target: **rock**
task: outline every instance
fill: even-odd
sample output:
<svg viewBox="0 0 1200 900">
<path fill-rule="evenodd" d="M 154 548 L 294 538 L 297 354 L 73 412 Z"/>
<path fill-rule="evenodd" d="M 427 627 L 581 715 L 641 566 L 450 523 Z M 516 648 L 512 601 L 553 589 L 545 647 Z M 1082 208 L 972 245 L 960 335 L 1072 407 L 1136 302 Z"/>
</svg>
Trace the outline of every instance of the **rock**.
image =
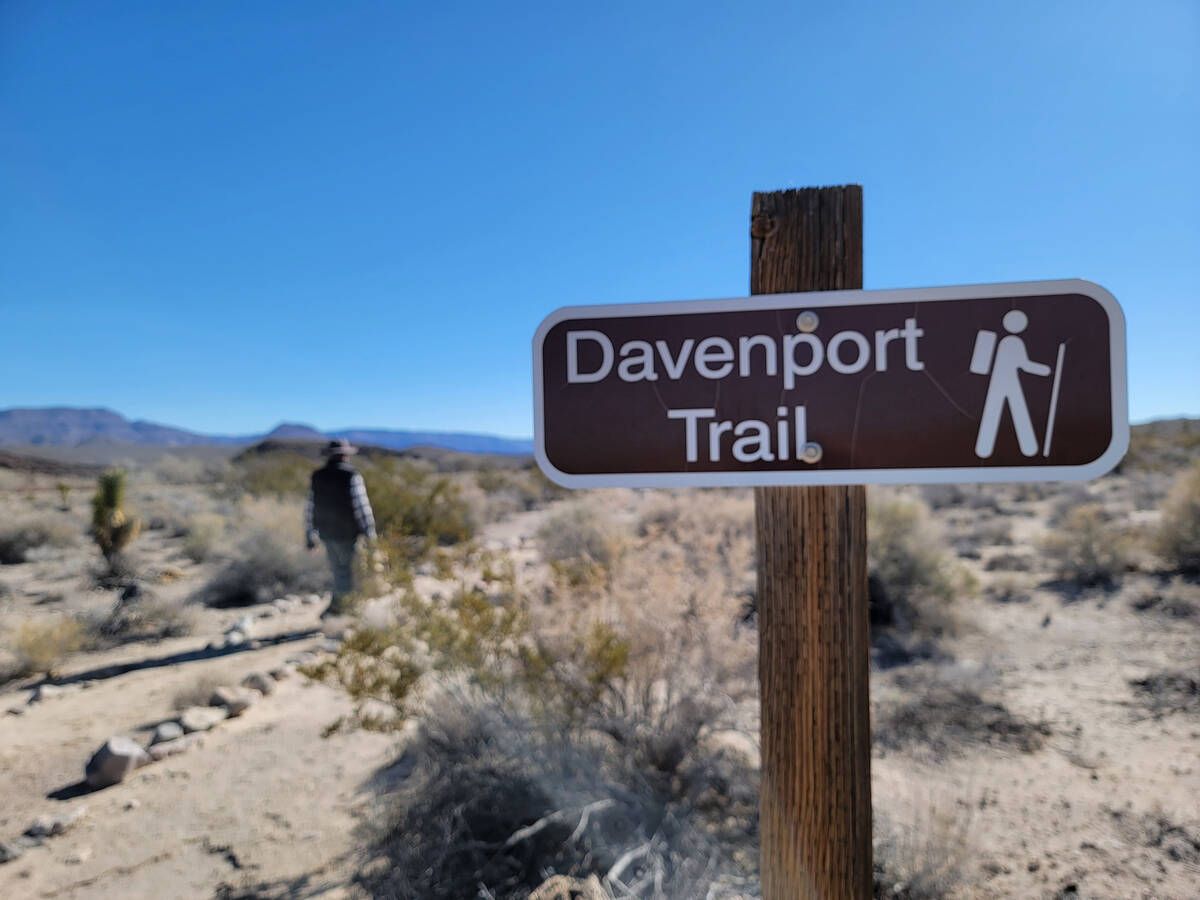
<svg viewBox="0 0 1200 900">
<path fill-rule="evenodd" d="M 119 783 L 136 768 L 147 763 L 151 760 L 141 746 L 127 737 L 115 736 L 106 741 L 90 758 L 85 767 L 85 779 L 91 787 L 100 788 Z"/>
<path fill-rule="evenodd" d="M 91 846 L 83 846 L 78 848 L 75 852 L 67 856 L 64 861 L 68 864 L 76 865 L 88 861 L 92 856 L 93 852 Z"/>
<path fill-rule="evenodd" d="M 139 808 L 141 804 L 140 800 L 133 798 L 124 803 L 124 811 L 131 811 Z"/>
<path fill-rule="evenodd" d="M 238 646 L 246 642 L 246 634 L 237 629 L 233 629 L 225 634 L 224 639 L 224 647 L 231 647 Z"/>
<path fill-rule="evenodd" d="M 207 731 L 226 718 L 227 714 L 224 707 L 191 707 L 187 709 L 180 715 L 179 722 L 186 734 Z"/>
<path fill-rule="evenodd" d="M 173 740 L 153 745 L 149 749 L 149 754 L 154 761 L 159 761 L 163 759 L 183 753 L 193 748 L 202 746 L 204 739 L 204 734 L 200 731 Z"/>
<path fill-rule="evenodd" d="M 316 648 L 318 651 L 335 654 L 339 651 L 341 643 L 339 640 L 332 638 L 325 638 L 317 643 Z"/>
<path fill-rule="evenodd" d="M 312 605 L 320 603 L 322 598 L 317 594 L 308 594 L 301 601 L 306 605 Z"/>
<path fill-rule="evenodd" d="M 25 712 L 24 708 L 20 707 L 12 707 L 7 710 L 7 715 L 14 716 L 22 716 Z"/>
<path fill-rule="evenodd" d="M 269 674 L 259 671 L 255 671 L 248 674 L 241 680 L 240 684 L 244 687 L 257 691 L 264 696 L 272 693 L 275 688 L 275 682 Z"/>
<path fill-rule="evenodd" d="M 25 848 L 19 845 L 14 842 L 0 841 L 0 864 L 6 863 L 14 860 L 20 857 L 23 853 Z"/>
<path fill-rule="evenodd" d="M 51 815 L 40 816 L 28 827 L 24 833 L 28 838 L 39 838 L 57 836 L 64 833 L 72 827 L 83 817 L 87 810 L 87 806 L 79 806 L 74 809 Z"/>
<path fill-rule="evenodd" d="M 293 668 L 289 665 L 285 665 L 274 668 L 270 670 L 269 675 L 276 681 L 283 681 L 290 677 L 293 673 Z"/>
<path fill-rule="evenodd" d="M 39 684 L 33 691 L 28 701 L 29 705 L 60 697 L 66 693 L 66 688 L 50 684 Z"/>
<path fill-rule="evenodd" d="M 247 688 L 219 687 L 213 693 L 209 701 L 211 707 L 225 707 L 228 717 L 234 717 L 238 716 L 257 701 L 262 695 L 258 692 Z"/>
<path fill-rule="evenodd" d="M 181 725 L 175 721 L 168 721 L 158 725 L 150 742 L 152 746 L 161 743 L 174 740 L 183 736 L 184 731 Z"/>
<path fill-rule="evenodd" d="M 255 623 L 255 615 L 247 613 L 239 618 L 232 628 L 239 630 L 248 635 L 252 633 Z"/>
<path fill-rule="evenodd" d="M 123 604 L 131 602 L 136 602 L 143 599 L 143 590 L 139 584 L 135 583 L 130 583 L 122 591 L 120 595 L 119 603 Z"/>
<path fill-rule="evenodd" d="M 258 613 L 258 618 L 263 619 L 268 619 L 273 617 L 277 614 L 277 610 L 272 607 L 268 607 Z"/>
</svg>

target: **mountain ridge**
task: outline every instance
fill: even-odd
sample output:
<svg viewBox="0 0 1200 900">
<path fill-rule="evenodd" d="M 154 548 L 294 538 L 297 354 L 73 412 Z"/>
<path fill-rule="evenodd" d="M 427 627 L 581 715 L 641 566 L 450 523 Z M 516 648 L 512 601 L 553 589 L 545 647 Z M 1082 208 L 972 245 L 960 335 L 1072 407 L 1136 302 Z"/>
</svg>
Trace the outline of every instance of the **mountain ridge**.
<svg viewBox="0 0 1200 900">
<path fill-rule="evenodd" d="M 446 432 L 352 427 L 323 432 L 305 423 L 282 422 L 267 432 L 245 435 L 214 435 L 143 420 L 131 420 L 109 408 L 43 407 L 0 409 L 0 446 L 40 446 L 73 447 L 97 444 L 127 444 L 174 447 L 251 444 L 268 438 L 314 440 L 337 438 L 399 450 L 421 445 L 426 445 L 464 452 L 498 454 L 528 454 L 532 452 L 532 440 L 466 432 Z"/>
</svg>

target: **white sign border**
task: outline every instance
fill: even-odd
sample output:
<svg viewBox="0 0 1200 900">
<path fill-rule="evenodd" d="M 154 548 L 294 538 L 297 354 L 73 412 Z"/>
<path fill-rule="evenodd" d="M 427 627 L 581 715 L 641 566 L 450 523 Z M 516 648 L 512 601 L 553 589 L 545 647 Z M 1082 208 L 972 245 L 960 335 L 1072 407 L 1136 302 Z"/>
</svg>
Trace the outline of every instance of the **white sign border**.
<svg viewBox="0 0 1200 900">
<path fill-rule="evenodd" d="M 544 318 L 533 338 L 534 454 L 539 467 L 552 481 L 567 488 L 642 487 L 756 486 L 1083 481 L 1101 476 L 1111 470 L 1127 452 L 1129 441 L 1124 313 L 1114 296 L 1098 284 L 1080 279 L 1057 280 L 905 289 L 830 291 L 756 295 L 746 298 L 562 307 Z M 674 472 L 576 475 L 560 471 L 549 461 L 545 449 L 542 343 L 551 328 L 565 320 L 588 318 L 621 318 L 805 307 L 871 305 L 1035 296 L 1055 294 L 1083 294 L 1098 302 L 1108 315 L 1110 343 L 1112 439 L 1106 451 L 1093 462 L 1077 466 L 979 467 L 936 468 Z"/>
</svg>

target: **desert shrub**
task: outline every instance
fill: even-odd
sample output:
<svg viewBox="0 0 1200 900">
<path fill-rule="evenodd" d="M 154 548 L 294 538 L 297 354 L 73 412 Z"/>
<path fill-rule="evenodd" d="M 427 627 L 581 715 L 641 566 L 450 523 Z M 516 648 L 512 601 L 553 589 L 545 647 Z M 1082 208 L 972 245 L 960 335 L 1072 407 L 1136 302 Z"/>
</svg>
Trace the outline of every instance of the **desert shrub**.
<svg viewBox="0 0 1200 900">
<path fill-rule="evenodd" d="M 1163 588 L 1146 590 L 1137 594 L 1131 602 L 1132 609 L 1139 612 L 1151 611 L 1175 619 L 1185 619 L 1200 618 L 1200 588 L 1177 577 Z"/>
<path fill-rule="evenodd" d="M 241 456 L 232 466 L 225 477 L 225 484 L 236 492 L 244 492 L 254 496 L 270 496 L 282 498 L 306 496 L 314 467 L 314 462 L 292 449 L 267 453 Z"/>
<path fill-rule="evenodd" d="M 548 479 L 535 464 L 518 469 L 495 467 L 483 468 L 475 473 L 476 486 L 486 495 L 485 517 L 491 521 L 513 512 L 535 509 L 565 495 L 566 490 Z"/>
<path fill-rule="evenodd" d="M 437 474 L 412 461 L 386 457 L 362 467 L 362 473 L 374 515 L 381 549 L 395 567 L 403 567 L 425 557 L 438 546 L 447 546 L 469 539 L 475 530 L 470 508 L 463 500 L 459 488 L 450 477 Z"/>
<path fill-rule="evenodd" d="M 921 696 L 882 711 L 875 718 L 873 740 L 876 746 L 888 750 L 923 750 L 938 759 L 960 752 L 973 743 L 1010 748 L 1029 753 L 1040 748 L 1051 731 L 1047 723 L 1027 720 L 1012 713 L 1001 704 L 986 701 L 972 686 L 935 681 L 926 687 Z"/>
<path fill-rule="evenodd" d="M 160 483 L 170 485 L 213 484 L 229 477 L 231 473 L 226 462 L 172 454 L 167 454 L 154 464 L 153 472 Z"/>
<path fill-rule="evenodd" d="M 601 510 L 583 501 L 570 505 L 553 515 L 542 525 L 537 534 L 543 559 L 548 562 L 557 574 L 572 585 L 582 585 L 605 580 L 610 574 L 624 543 L 619 529 Z"/>
<path fill-rule="evenodd" d="M 195 598 L 211 607 L 222 608 L 246 606 L 264 602 L 289 593 L 315 592 L 325 589 L 328 575 L 323 558 L 306 551 L 302 542 L 286 532 L 260 528 L 250 531 L 234 549 L 232 558 L 198 593 Z"/>
<path fill-rule="evenodd" d="M 1191 574 L 1200 573 L 1200 461 L 1196 461 L 1174 484 L 1162 508 L 1162 519 L 1155 543 L 1156 551 L 1176 569 Z"/>
<path fill-rule="evenodd" d="M 65 547 L 74 543 L 79 533 L 68 520 L 58 515 L 36 515 L 21 517 L 0 526 L 0 564 L 15 564 L 25 562 L 30 551 L 43 547 Z"/>
<path fill-rule="evenodd" d="M 868 556 L 872 593 L 872 622 L 877 625 L 897 625 L 903 630 L 926 630 L 938 634 L 952 629 L 953 621 L 949 608 L 956 595 L 974 590 L 973 580 L 947 550 L 940 533 L 933 525 L 926 506 L 918 500 L 879 492 L 870 494 L 868 508 Z"/>
<path fill-rule="evenodd" d="M 1113 583 L 1128 567 L 1130 560 L 1129 542 L 1123 528 L 1110 517 L 1101 505 L 1089 503 L 1076 507 L 1066 514 L 1060 527 L 1042 540 L 1042 549 L 1050 557 L 1056 572 L 1060 577 L 1087 586 Z"/>
<path fill-rule="evenodd" d="M 1152 674 L 1140 679 L 1131 680 L 1130 684 L 1138 701 L 1156 718 L 1175 713 L 1186 712 L 1200 715 L 1200 667 L 1189 671 L 1164 671 Z"/>
<path fill-rule="evenodd" d="M 92 646 L 104 647 L 145 640 L 157 640 L 188 635 L 194 627 L 194 616 L 182 604 L 147 595 L 135 587 L 127 589 L 107 613 L 84 621 Z"/>
<path fill-rule="evenodd" d="M 225 532 L 227 523 L 223 517 L 215 514 L 202 514 L 190 519 L 186 525 L 186 534 L 184 538 L 183 551 L 186 557 L 195 563 L 200 563 L 212 556 Z"/>
<path fill-rule="evenodd" d="M 86 644 L 84 628 L 76 619 L 56 617 L 47 619 L 29 620 L 22 622 L 11 639 L 11 648 L 17 662 L 17 670 L 19 674 L 43 673 L 53 677 L 58 666 L 67 655 L 81 649 Z"/>
<path fill-rule="evenodd" d="M 933 793 L 922 800 L 898 803 L 894 797 L 888 797 L 889 812 L 874 811 L 874 875 L 876 900 L 941 900 L 952 895 L 962 887 L 973 852 L 971 844 L 971 819 L 968 808 Z"/>
<path fill-rule="evenodd" d="M 647 777 L 618 752 L 571 734 L 553 734 L 526 717 L 499 712 L 487 702 L 446 699 L 430 712 L 419 738 L 400 763 L 413 771 L 390 797 L 396 814 L 375 841 L 390 865 L 369 886 L 373 895 L 428 900 L 483 896 L 504 900 L 524 899 L 551 875 L 596 877 L 612 895 L 635 898 L 733 898 L 753 875 L 755 785 L 744 765 L 719 757 L 673 781 Z"/>
</svg>

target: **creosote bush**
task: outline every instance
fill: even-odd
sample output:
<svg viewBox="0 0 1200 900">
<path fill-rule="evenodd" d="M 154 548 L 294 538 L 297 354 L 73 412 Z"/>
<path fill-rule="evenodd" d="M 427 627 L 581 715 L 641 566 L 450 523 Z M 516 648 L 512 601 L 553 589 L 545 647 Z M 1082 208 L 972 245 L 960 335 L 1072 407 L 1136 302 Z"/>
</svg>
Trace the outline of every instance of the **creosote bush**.
<svg viewBox="0 0 1200 900">
<path fill-rule="evenodd" d="M 1129 540 L 1123 528 L 1115 522 L 1100 504 L 1087 503 L 1075 507 L 1065 514 L 1059 527 L 1043 539 L 1042 549 L 1050 557 L 1058 576 L 1085 586 L 1112 584 L 1128 567 L 1130 560 Z"/>
<path fill-rule="evenodd" d="M 1162 518 L 1155 542 L 1155 549 L 1174 569 L 1190 574 L 1200 573 L 1200 460 L 1197 460 L 1174 484 L 1162 508 Z"/>
<path fill-rule="evenodd" d="M 452 478 L 432 472 L 415 461 L 386 457 L 360 467 L 374 513 L 380 549 L 394 569 L 402 569 L 426 557 L 439 547 L 448 546 L 470 539 L 475 528 L 470 509 Z"/>
</svg>

